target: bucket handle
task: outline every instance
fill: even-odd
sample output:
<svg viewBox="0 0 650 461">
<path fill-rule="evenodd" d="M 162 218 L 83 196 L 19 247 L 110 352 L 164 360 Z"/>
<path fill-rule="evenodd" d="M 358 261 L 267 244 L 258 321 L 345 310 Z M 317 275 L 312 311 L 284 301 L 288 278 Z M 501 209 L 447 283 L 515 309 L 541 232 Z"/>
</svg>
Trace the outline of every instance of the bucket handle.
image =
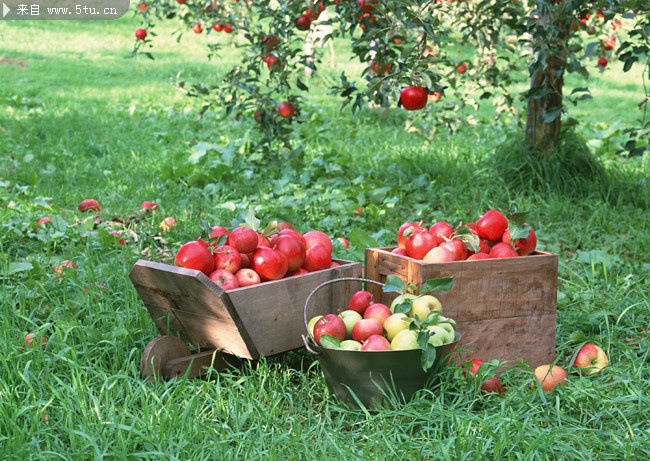
<svg viewBox="0 0 650 461">
<path fill-rule="evenodd" d="M 322 351 L 313 349 L 320 349 L 320 346 L 315 346 L 317 343 L 308 326 L 307 313 L 307 309 L 310 301 L 317 291 L 326 286 L 337 282 L 348 281 L 356 281 L 366 283 L 371 283 L 384 288 L 385 284 L 380 282 L 363 278 L 351 277 L 344 277 L 326 281 L 315 287 L 306 299 L 303 314 L 304 324 L 308 335 L 312 342 L 311 346 L 305 334 L 301 335 L 306 348 L 309 352 L 315 355 L 320 355 Z"/>
</svg>

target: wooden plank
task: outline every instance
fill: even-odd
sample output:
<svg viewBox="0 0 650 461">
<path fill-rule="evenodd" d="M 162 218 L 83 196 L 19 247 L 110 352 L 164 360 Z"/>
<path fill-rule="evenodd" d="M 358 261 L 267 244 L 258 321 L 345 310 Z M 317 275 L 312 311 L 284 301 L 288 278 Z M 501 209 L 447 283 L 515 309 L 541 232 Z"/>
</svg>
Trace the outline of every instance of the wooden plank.
<svg viewBox="0 0 650 461">
<path fill-rule="evenodd" d="M 303 346 L 301 335 L 305 332 L 303 313 L 305 301 L 314 288 L 320 284 L 333 278 L 361 276 L 361 263 L 345 261 L 337 261 L 342 265 L 333 268 L 244 288 L 231 290 L 227 293 L 261 355 L 270 355 L 298 348 Z M 341 289 L 334 290 L 332 286 L 326 286 L 313 297 L 309 307 L 308 317 L 338 311 L 347 301 L 338 298 L 346 292 Z"/>
<path fill-rule="evenodd" d="M 131 280 L 157 326 L 162 334 L 179 335 L 197 348 L 209 347 L 216 349 L 222 348 L 229 353 L 242 357 L 254 359 L 260 357 L 237 313 L 227 299 L 225 292 L 202 273 L 198 271 L 148 261 L 140 260 L 134 266 L 129 275 Z M 210 319 L 209 323 L 201 319 Z"/>
<path fill-rule="evenodd" d="M 512 361 L 511 366 L 519 359 L 526 361 L 533 369 L 538 365 L 551 363 L 556 358 L 555 342 L 556 314 L 547 314 L 537 316 L 491 319 L 459 322 L 456 328 L 462 335 L 459 347 L 472 350 L 472 353 L 462 354 L 463 360 L 479 359 L 485 361 L 496 359 L 500 361 Z M 456 357 L 456 361 L 460 362 L 460 358 Z"/>
<path fill-rule="evenodd" d="M 193 378 L 205 375 L 209 367 L 211 366 L 218 371 L 230 366 L 238 366 L 241 362 L 237 357 L 223 353 L 222 351 L 211 350 L 170 360 L 162 365 L 162 375 L 165 380 L 169 380 L 175 378 L 187 375 L 188 378 Z"/>
</svg>

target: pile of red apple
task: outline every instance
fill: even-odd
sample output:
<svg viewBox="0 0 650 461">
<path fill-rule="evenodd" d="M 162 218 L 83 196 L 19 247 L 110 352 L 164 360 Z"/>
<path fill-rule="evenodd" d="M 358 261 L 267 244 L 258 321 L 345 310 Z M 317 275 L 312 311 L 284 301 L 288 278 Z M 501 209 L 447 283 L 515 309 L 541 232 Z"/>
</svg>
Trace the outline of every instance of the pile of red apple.
<svg viewBox="0 0 650 461">
<path fill-rule="evenodd" d="M 181 246 L 175 256 L 175 265 L 201 271 L 224 290 L 228 290 L 257 284 L 268 281 L 304 274 L 340 265 L 332 260 L 332 242 L 329 236 L 319 230 L 312 230 L 303 234 L 295 230 L 289 222 L 283 222 L 274 227 L 272 235 L 268 236 L 249 227 L 237 227 L 229 231 L 221 226 L 214 226 L 209 237 L 217 240 L 211 244 L 200 239 L 188 242 Z M 219 245 L 224 240 L 225 244 Z"/>
<path fill-rule="evenodd" d="M 389 306 L 375 302 L 372 293 L 362 290 L 353 294 L 348 303 L 348 309 L 338 314 L 327 314 L 314 317 L 308 322 L 308 327 L 316 343 L 324 347 L 365 351 L 378 351 L 420 349 L 417 339 L 420 330 L 427 332 L 429 345 L 436 347 L 453 342 L 455 338 L 454 321 L 442 316 L 442 306 L 438 299 L 431 295 L 401 295 Z M 395 312 L 395 306 L 404 302 L 412 304 L 407 313 Z M 413 324 L 418 328 L 412 328 Z"/>
<path fill-rule="evenodd" d="M 455 261 L 526 256 L 535 250 L 537 242 L 533 229 L 527 224 L 520 226 L 510 225 L 504 214 L 497 210 L 489 210 L 475 223 L 469 223 L 454 230 L 447 221 L 438 221 L 428 229 L 420 223 L 406 222 L 400 226 L 397 235 L 398 247 L 391 252 L 432 263 L 441 263 Z"/>
</svg>

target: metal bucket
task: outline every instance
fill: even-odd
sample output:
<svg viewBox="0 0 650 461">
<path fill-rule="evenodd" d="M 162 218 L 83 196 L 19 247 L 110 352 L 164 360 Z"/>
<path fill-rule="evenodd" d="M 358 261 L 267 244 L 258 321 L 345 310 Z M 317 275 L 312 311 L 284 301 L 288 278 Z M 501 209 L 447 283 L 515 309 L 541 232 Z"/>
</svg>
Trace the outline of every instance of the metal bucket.
<svg viewBox="0 0 650 461">
<path fill-rule="evenodd" d="M 436 356 L 434 364 L 425 372 L 421 365 L 422 350 L 371 351 L 360 351 L 324 348 L 317 345 L 308 327 L 307 308 L 311 297 L 321 288 L 332 283 L 350 281 L 372 283 L 383 286 L 380 282 L 358 278 L 341 278 L 325 282 L 315 288 L 306 300 L 304 311 L 304 319 L 308 337 L 302 335 L 307 350 L 317 356 L 329 390 L 345 404 L 352 408 L 358 409 L 362 407 L 375 409 L 394 401 L 403 403 L 408 402 L 415 392 L 436 381 L 441 368 L 448 363 L 450 354 L 456 347 L 462 336 L 456 331 L 454 342 L 436 347 Z"/>
</svg>

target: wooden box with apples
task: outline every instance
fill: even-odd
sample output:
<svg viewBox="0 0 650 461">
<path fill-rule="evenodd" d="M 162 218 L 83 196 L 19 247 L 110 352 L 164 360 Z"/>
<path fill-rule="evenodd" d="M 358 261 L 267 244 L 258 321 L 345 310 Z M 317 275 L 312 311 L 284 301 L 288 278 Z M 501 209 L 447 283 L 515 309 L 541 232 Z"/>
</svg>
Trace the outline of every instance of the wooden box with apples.
<svg viewBox="0 0 650 461">
<path fill-rule="evenodd" d="M 189 372 L 190 378 L 203 374 L 206 366 L 221 367 L 240 358 L 255 359 L 303 347 L 301 335 L 304 330 L 303 307 L 308 296 L 315 287 L 326 281 L 343 277 L 361 277 L 362 263 L 343 260 L 334 260 L 340 265 L 308 273 L 229 290 L 224 290 L 199 270 L 140 260 L 134 266 L 129 276 L 161 335 L 150 342 L 142 355 L 141 368 L 142 375 L 153 380 L 157 375 L 167 379 Z M 332 312 L 340 304 L 337 300 L 348 299 L 361 285 L 339 284 L 327 288 L 317 301 L 319 312 Z M 191 352 L 185 343 L 190 343 L 196 350 Z"/>
<path fill-rule="evenodd" d="M 463 334 L 462 348 L 474 351 L 462 355 L 463 360 L 472 359 L 510 361 L 524 360 L 533 368 L 538 365 L 552 362 L 555 356 L 558 255 L 539 250 L 522 257 L 432 263 L 391 252 L 394 247 L 365 249 L 365 272 L 368 279 L 384 283 L 387 275 L 395 274 L 405 282 L 419 287 L 427 280 L 444 277 L 454 277 L 453 289 L 435 295 L 445 307 L 445 315 L 458 321 L 458 328 Z M 390 305 L 396 293 L 386 293 L 372 284 L 369 289 L 376 301 Z"/>
</svg>

